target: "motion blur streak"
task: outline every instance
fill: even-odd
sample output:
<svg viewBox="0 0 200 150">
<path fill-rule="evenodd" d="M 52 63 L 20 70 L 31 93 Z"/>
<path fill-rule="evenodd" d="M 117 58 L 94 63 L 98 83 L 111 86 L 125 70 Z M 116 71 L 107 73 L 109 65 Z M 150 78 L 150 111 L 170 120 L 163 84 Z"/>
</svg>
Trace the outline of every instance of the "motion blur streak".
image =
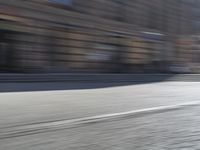
<svg viewBox="0 0 200 150">
<path fill-rule="evenodd" d="M 0 0 L 0 72 L 20 72 L 24 73 L 31 72 L 71 72 L 111 72 L 120 73 L 169 72 L 198 73 L 199 71 L 200 27 L 199 10 L 200 4 L 200 0 L 153 0 L 149 1 L 145 0 L 67 0 L 17 0 Z"/>
<path fill-rule="evenodd" d="M 200 150 L 200 52 L 200 0 L 0 0 L 0 150 L 191 150 Z"/>
</svg>

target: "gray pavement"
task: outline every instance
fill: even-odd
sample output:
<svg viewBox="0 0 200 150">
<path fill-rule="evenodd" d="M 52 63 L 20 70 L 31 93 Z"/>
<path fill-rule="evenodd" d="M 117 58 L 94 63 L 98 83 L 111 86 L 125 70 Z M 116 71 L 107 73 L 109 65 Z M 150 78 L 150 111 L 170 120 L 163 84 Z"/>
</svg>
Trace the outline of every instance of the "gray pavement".
<svg viewBox="0 0 200 150">
<path fill-rule="evenodd" d="M 200 150 L 200 107 L 196 106 L 185 109 L 181 109 L 168 111 L 152 114 L 147 114 L 135 117 L 123 118 L 111 121 L 101 122 L 81 125 L 77 127 L 73 127 L 54 131 L 50 132 L 10 138 L 8 139 L 0 139 L 0 149 L 3 150 L 71 150 L 137 150 Z"/>
<path fill-rule="evenodd" d="M 29 124 L 39 122 L 45 122 L 57 120 L 80 118 L 85 117 L 105 114 L 122 112 L 152 107 L 171 105 L 179 103 L 194 101 L 198 101 L 200 96 L 200 91 L 199 93 L 200 86 L 200 82 L 163 82 L 161 83 L 144 84 L 124 86 L 98 89 L 71 90 L 53 91 L 18 92 L 6 93 L 0 93 L 0 128 L 7 126 L 12 126 L 24 124 Z M 13 86 L 18 86 L 17 83 L 13 83 Z M 54 86 L 58 86 L 56 85 L 61 83 L 53 83 Z M 1 88 L 5 87 L 0 85 Z M 31 84 L 34 86 L 34 83 Z"/>
<path fill-rule="evenodd" d="M 0 93 L 0 135 L 5 129 L 28 124 L 35 124 L 43 122 L 49 122 L 59 120 L 64 120 L 107 114 L 123 112 L 161 106 L 175 105 L 187 102 L 200 101 L 200 82 L 161 82 L 157 83 L 138 84 L 100 88 L 73 90 L 61 90 L 25 92 L 4 92 Z M 84 126 L 74 127 L 67 129 L 59 129 L 55 131 L 6 139 L 0 139 L 0 150 L 34 150 L 73 149 L 82 150 L 89 149 L 93 150 L 98 149 L 109 149 L 113 150 L 124 149 L 181 149 L 200 149 L 199 144 L 199 123 L 200 119 L 198 106 L 185 109 L 160 113 L 141 116 L 134 118 L 128 118 L 119 120 L 102 122 L 90 124 L 84 124 Z M 8 83 L 0 83 L 1 88 L 8 86 L 20 87 L 29 85 L 34 86 L 58 86 L 67 84 L 69 83 L 55 83 Z M 86 83 L 73 83 L 73 86 L 79 86 L 83 87 Z M 95 85 L 101 83 L 89 83 Z"/>
</svg>

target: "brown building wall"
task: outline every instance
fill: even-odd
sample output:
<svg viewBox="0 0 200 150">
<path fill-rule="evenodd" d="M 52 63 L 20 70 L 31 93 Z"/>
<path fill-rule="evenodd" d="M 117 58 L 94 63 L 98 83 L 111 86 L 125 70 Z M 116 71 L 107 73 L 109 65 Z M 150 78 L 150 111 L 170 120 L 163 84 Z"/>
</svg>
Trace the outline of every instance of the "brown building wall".
<svg viewBox="0 0 200 150">
<path fill-rule="evenodd" d="M 144 0 L 88 0 L 87 2 L 82 0 L 74 0 L 70 5 L 66 5 L 51 3 L 47 0 L 42 1 L 38 0 L 23 1 L 19 0 L 17 4 L 15 0 L 8 1 L 0 1 L 0 29 L 5 32 L 12 31 L 11 35 L 7 36 L 7 43 L 13 43 L 17 54 L 16 61 L 16 66 L 22 69 L 54 71 L 104 71 L 111 71 L 123 65 L 128 66 L 134 70 L 135 66 L 143 66 L 152 64 L 154 60 L 154 56 L 160 57 L 159 61 L 164 61 L 166 51 L 162 50 L 165 44 L 173 43 L 177 34 L 189 34 L 191 30 L 189 27 L 189 13 L 184 11 L 186 6 L 180 6 L 179 0 L 151 0 L 151 2 Z M 141 32 L 157 33 L 163 35 L 160 40 L 145 39 L 141 37 Z"/>
</svg>

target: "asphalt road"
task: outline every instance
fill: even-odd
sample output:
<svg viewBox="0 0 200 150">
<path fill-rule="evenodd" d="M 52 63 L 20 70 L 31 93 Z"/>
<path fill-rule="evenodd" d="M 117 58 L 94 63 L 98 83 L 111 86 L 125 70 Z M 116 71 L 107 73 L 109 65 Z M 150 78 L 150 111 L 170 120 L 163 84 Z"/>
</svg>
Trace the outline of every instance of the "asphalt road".
<svg viewBox="0 0 200 150">
<path fill-rule="evenodd" d="M 151 114 L 139 115 L 135 117 L 122 118 L 110 121 L 105 121 L 96 123 L 92 123 L 84 124 L 79 126 L 66 128 L 64 129 L 59 129 L 48 132 L 41 133 L 3 139 L 0 140 L 0 149 L 3 150 L 71 150 L 137 150 L 150 150 L 148 149 L 157 150 L 200 150 L 200 106 L 192 107 L 184 109 L 180 109 L 167 111 Z"/>
<path fill-rule="evenodd" d="M 160 83 L 144 84 L 105 88 L 95 89 L 73 90 L 48 91 L 22 92 L 0 93 L 0 127 L 8 126 L 12 126 L 16 125 L 50 121 L 66 119 L 70 119 L 106 114 L 123 112 L 133 110 L 146 108 L 153 107 L 170 105 L 187 102 L 199 100 L 200 94 L 200 82 L 164 82 Z M 63 83 L 46 83 L 46 86 L 57 86 Z M 31 86 L 45 86 L 44 83 L 36 84 L 38 83 L 30 83 Z M 0 84 L 0 87 L 3 88 L 7 85 Z M 12 86 L 20 86 L 20 84 L 13 84 Z M 83 86 L 81 83 L 75 86 Z"/>
<path fill-rule="evenodd" d="M 35 124 L 60 120 L 65 120 L 92 116 L 106 114 L 116 113 L 147 108 L 180 104 L 186 102 L 199 101 L 200 93 L 199 91 L 200 87 L 200 82 L 163 82 L 159 83 L 142 84 L 90 89 L 74 90 L 50 91 L 18 92 L 0 93 L 0 135 L 8 128 L 30 124 Z M 199 125 L 200 121 L 199 112 L 199 106 L 182 109 L 172 110 L 167 112 L 143 115 L 131 118 L 121 118 L 117 120 L 86 124 L 74 127 L 58 129 L 54 131 L 9 138 L 0 139 L 0 150 L 32 150 L 75 149 L 79 150 L 92 149 L 90 150 L 101 149 L 121 150 L 128 149 L 180 149 L 199 149 L 200 130 Z M 48 85 L 58 86 L 62 83 L 45 83 Z M 19 82 L 8 86 L 22 86 Z M 30 83 L 31 86 L 41 86 L 38 84 Z M 2 89 L 6 83 L 0 85 Z M 77 84 L 76 86 L 85 86 Z"/>
</svg>

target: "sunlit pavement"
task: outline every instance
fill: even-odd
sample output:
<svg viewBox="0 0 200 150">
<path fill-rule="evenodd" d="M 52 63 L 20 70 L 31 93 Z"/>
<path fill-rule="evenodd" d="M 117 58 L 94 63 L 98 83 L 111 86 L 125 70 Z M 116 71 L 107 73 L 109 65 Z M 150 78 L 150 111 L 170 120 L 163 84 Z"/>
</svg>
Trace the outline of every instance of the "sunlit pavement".
<svg viewBox="0 0 200 150">
<path fill-rule="evenodd" d="M 116 113 L 155 107 L 172 105 L 199 100 L 200 94 L 199 90 L 200 86 L 200 82 L 163 82 L 161 83 L 142 84 L 117 87 L 95 89 L 73 90 L 34 92 L 24 92 L 2 93 L 0 95 L 0 136 L 6 128 L 11 128 L 28 124 L 35 124 L 43 122 L 49 122 L 59 120 L 65 120 L 92 116 L 106 114 Z M 93 149 L 115 149 L 179 149 L 183 148 L 188 149 L 198 149 L 200 128 L 199 106 L 168 111 L 152 114 L 148 114 L 135 117 L 122 118 L 112 121 L 107 121 L 90 124 L 85 124 L 78 127 L 47 132 L 16 137 L 0 138 L 0 150 L 20 150 L 24 149 L 28 150 L 49 149 Z M 54 83 L 55 86 L 60 83 Z"/>
<path fill-rule="evenodd" d="M 86 124 L 78 127 L 59 130 L 43 133 L 5 139 L 1 139 L 0 144 L 0 148 L 3 150 L 41 150 L 45 149 L 52 150 L 58 149 L 59 150 L 103 150 L 101 149 L 110 150 L 130 150 L 134 149 L 139 150 L 147 150 L 151 149 L 156 150 L 175 150 L 179 149 L 188 150 L 192 149 L 195 150 L 200 150 L 200 107 L 193 107 L 187 109 L 175 110 L 167 112 L 145 115 L 132 118 L 126 118 L 118 120 L 96 123 L 90 124 Z"/>
</svg>

